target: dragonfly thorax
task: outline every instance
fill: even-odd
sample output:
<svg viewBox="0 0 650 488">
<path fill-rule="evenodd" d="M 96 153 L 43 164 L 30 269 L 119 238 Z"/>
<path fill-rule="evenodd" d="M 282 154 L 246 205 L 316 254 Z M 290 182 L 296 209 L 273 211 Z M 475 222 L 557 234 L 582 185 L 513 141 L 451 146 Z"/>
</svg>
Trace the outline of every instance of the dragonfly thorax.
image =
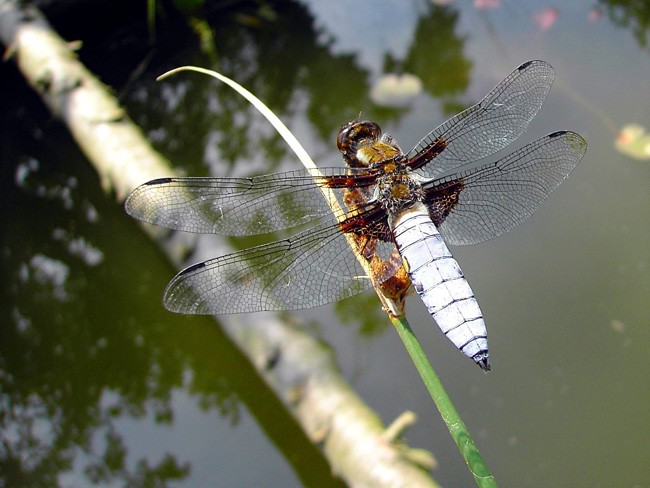
<svg viewBox="0 0 650 488">
<path fill-rule="evenodd" d="M 357 150 L 356 157 L 361 163 L 367 166 L 371 166 L 394 158 L 400 154 L 399 149 L 390 144 L 378 140 L 371 145 L 361 147 Z"/>
<path fill-rule="evenodd" d="M 394 213 L 411 206 L 415 203 L 424 199 L 424 192 L 419 182 L 409 174 L 408 170 L 398 165 L 399 170 L 392 172 L 385 172 L 379 177 L 376 192 L 376 198 L 389 213 Z"/>
<path fill-rule="evenodd" d="M 390 135 L 382 133 L 380 126 L 374 122 L 354 120 L 343 126 L 339 132 L 337 139 L 337 145 L 349 167 L 358 168 L 367 168 L 370 172 L 378 175 L 374 196 L 388 212 L 397 212 L 423 199 L 424 195 L 421 185 L 410 173 L 405 156 L 395 141 Z"/>
</svg>

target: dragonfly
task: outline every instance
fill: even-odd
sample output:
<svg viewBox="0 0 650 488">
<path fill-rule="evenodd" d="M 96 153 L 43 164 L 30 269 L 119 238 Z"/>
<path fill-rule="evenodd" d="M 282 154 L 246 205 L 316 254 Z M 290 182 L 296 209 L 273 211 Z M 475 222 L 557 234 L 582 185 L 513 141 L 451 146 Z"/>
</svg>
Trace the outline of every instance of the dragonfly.
<svg viewBox="0 0 650 488">
<path fill-rule="evenodd" d="M 376 287 L 398 303 L 413 288 L 439 327 L 457 348 L 487 372 L 490 368 L 486 326 L 481 309 L 463 273 L 447 246 L 476 244 L 497 237 L 525 221 L 565 179 L 586 153 L 586 141 L 574 131 L 555 131 L 493 162 L 481 161 L 508 146 L 524 132 L 548 95 L 555 76 L 552 66 L 538 59 L 521 64 L 477 103 L 430 131 L 414 148 L 404 154 L 394 139 L 372 121 L 354 120 L 344 125 L 337 135 L 337 146 L 347 166 L 298 170 L 251 177 L 174 177 L 154 179 L 136 188 L 124 203 L 127 213 L 139 220 L 181 231 L 239 236 L 265 234 L 301 226 L 293 236 L 211 259 L 190 266 L 178 273 L 164 289 L 163 304 L 169 311 L 186 314 L 222 314 L 305 309 L 340 300 Z"/>
</svg>

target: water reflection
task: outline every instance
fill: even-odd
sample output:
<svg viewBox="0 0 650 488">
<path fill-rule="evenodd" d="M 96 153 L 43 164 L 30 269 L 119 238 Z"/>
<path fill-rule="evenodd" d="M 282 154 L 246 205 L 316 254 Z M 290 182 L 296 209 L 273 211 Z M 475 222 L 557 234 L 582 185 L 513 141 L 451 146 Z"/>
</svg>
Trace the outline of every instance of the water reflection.
<svg viewBox="0 0 650 488">
<path fill-rule="evenodd" d="M 303 115 L 324 148 L 330 149 L 338 128 L 345 122 L 359 116 L 360 108 L 365 116 L 382 124 L 395 120 L 405 113 L 403 109 L 377 106 L 370 98 L 370 72 L 360 64 L 355 54 L 335 51 L 305 6 L 294 1 L 276 4 L 277 15 L 272 22 L 262 18 L 258 29 L 250 29 L 221 14 L 207 17 L 219 56 L 216 65 L 193 49 L 153 59 L 150 73 L 157 74 L 177 65 L 194 64 L 217 70 L 231 77 L 254 93 L 290 125 L 304 124 Z M 222 176 L 240 173 L 257 174 L 278 171 L 281 164 L 292 160 L 286 145 L 248 103 L 229 88 L 206 77 L 181 75 L 151 85 L 151 77 L 135 84 L 133 94 L 126 99 L 131 111 L 148 130 L 154 141 L 185 173 L 197 176 L 205 174 L 203 161 L 207 161 L 212 172 Z M 419 19 L 412 46 L 401 60 L 386 53 L 384 72 L 409 72 L 422 80 L 425 91 L 436 98 L 443 98 L 450 112 L 460 106 L 454 96 L 463 93 L 469 82 L 470 63 L 463 56 L 464 40 L 455 33 L 459 14 L 447 8 L 431 5 Z M 196 141 L 190 147 L 178 141 Z M 332 166 L 340 158 L 323 163 Z"/>
<path fill-rule="evenodd" d="M 647 45 L 647 33 L 650 28 L 650 4 L 643 2 L 632 2 L 624 0 L 599 0 L 599 4 L 603 9 L 614 24 L 631 30 L 635 38 L 641 47 L 645 48 Z"/>
<path fill-rule="evenodd" d="M 0 157 L 3 162 L 1 186 L 2 201 L 1 266 L 2 271 L 0 349 L 0 483 L 4 486 L 56 486 L 64 474 L 79 486 L 89 481 L 139 486 L 165 485 L 172 480 L 190 479 L 193 461 L 183 454 L 183 439 L 168 455 L 133 458 L 129 446 L 134 441 L 117 426 L 127 418 L 150 418 L 156 425 L 173 425 L 175 416 L 171 396 L 176 388 L 188 393 L 201 411 L 214 412 L 236 424 L 240 420 L 242 400 L 305 485 L 338 485 L 322 457 L 239 353 L 208 319 L 189 320 L 168 314 L 159 304 L 160 292 L 173 270 L 135 224 L 101 192 L 96 177 L 63 129 L 54 125 L 14 72 L 1 78 L 15 95 L 14 102 L 0 119 L 3 136 L 13 144 L 0 146 Z M 41 132 L 48 134 L 42 141 L 32 135 Z M 143 307 L 142 303 L 155 303 L 154 307 Z"/>
<path fill-rule="evenodd" d="M 106 200 L 90 170 L 63 130 L 49 121 L 49 117 L 22 85 L 15 73 L 3 80 L 17 96 L 2 118 L 3 134 L 13 140 L 12 148 L 2 147 L 5 172 L 1 183 L 5 213 L 2 238 L 3 298 L 0 348 L 1 424 L 0 472 L 5 485 L 56 485 L 61 474 L 72 472 L 88 481 L 142 486 L 186 479 L 192 476 L 192 460 L 175 451 L 161 457 L 134 459 L 129 452 L 130 439 L 116 426 L 125 418 L 150 418 L 158 425 L 172 425 L 175 417 L 171 396 L 176 389 L 189 393 L 203 411 L 215 411 L 237 424 L 242 399 L 306 486 L 338 485 L 320 454 L 225 337 L 204 319 L 171 316 L 160 306 L 142 307 L 158 294 L 172 273 L 159 254 L 120 209 Z M 152 78 L 171 67 L 191 63 L 214 68 L 209 61 L 217 59 L 217 68 L 251 90 L 293 126 L 306 123 L 326 152 L 341 124 L 358 116 L 360 111 L 381 123 L 398 120 L 405 109 L 376 106 L 369 98 L 370 70 L 361 66 L 354 54 L 334 51 L 331 41 L 302 3 L 280 2 L 272 6 L 275 15 L 207 8 L 203 26 L 211 29 L 215 49 L 203 54 L 176 34 L 187 28 L 171 23 L 158 26 L 159 51 L 145 75 L 131 82 L 124 98 L 131 114 L 149 133 L 153 142 L 188 174 L 201 175 L 208 171 L 222 175 L 276 172 L 289 158 L 288 148 L 245 101 L 227 88 L 203 77 L 175 77 L 155 84 Z M 452 105 L 468 84 L 470 63 L 463 58 L 463 40 L 454 34 L 459 14 L 431 5 L 419 21 L 413 46 L 402 60 L 386 55 L 384 72 L 410 72 L 422 79 L 422 90 Z M 137 49 L 118 56 L 115 44 L 106 48 L 89 41 L 79 54 L 104 79 L 127 80 L 129 63 Z M 355 316 L 362 334 L 371 334 L 385 321 L 373 295 L 337 306 L 342 316 Z M 346 306 L 362 304 L 368 313 L 347 313 Z M 118 65 L 103 64 L 109 48 Z M 123 47 L 136 48 L 131 31 Z M 59 24 L 62 30 L 74 39 L 70 24 Z"/>
<path fill-rule="evenodd" d="M 83 480 L 104 480 L 136 486 L 155 481 L 190 480 L 200 464 L 184 450 L 193 441 L 181 435 L 169 456 L 140 457 L 132 452 L 133 439 L 116 426 L 125 419 L 150 419 L 155 426 L 173 426 L 177 418 L 172 399 L 174 391 L 182 391 L 202 409 L 235 424 L 249 411 L 304 485 L 319 486 L 336 484 L 322 457 L 217 327 L 198 318 L 177 317 L 164 312 L 158 298 L 173 271 L 130 219 L 100 191 L 96 177 L 66 136 L 7 64 L 0 66 L 5 102 L 1 113 L 0 170 L 0 267 L 3 279 L 0 294 L 0 484 L 56 486 L 59 475 L 73 470 Z M 130 112 L 156 145 L 188 175 L 270 173 L 293 163 L 284 144 L 243 100 L 224 87 L 200 76 L 177 76 L 155 84 L 153 78 L 170 68 L 190 63 L 222 71 L 255 92 L 295 130 L 302 141 L 308 140 L 319 165 L 335 164 L 333 137 L 342 123 L 360 114 L 391 126 L 408 116 L 404 108 L 378 107 L 369 97 L 370 80 L 384 73 L 410 73 L 422 81 L 422 93 L 414 99 L 429 108 L 434 98 L 448 115 L 473 102 L 463 97 L 472 77 L 471 37 L 462 23 L 468 10 L 457 2 L 444 8 L 427 1 L 417 5 L 421 12 L 412 25 L 413 39 L 400 56 L 387 50 L 377 72 L 360 62 L 361 53 L 342 49 L 301 2 L 258 2 L 224 8 L 222 2 L 207 2 L 205 20 L 215 44 L 212 54 L 201 53 L 199 43 L 183 17 L 167 16 L 159 22 L 157 50 L 146 73 L 135 78 L 124 93 Z M 592 462 L 605 452 L 619 465 L 628 457 L 627 481 L 638 473 L 643 449 L 607 451 L 604 435 L 587 436 L 591 413 L 601 415 L 601 430 L 640 445 L 642 428 L 627 429 L 617 421 L 622 417 L 646 420 L 647 397 L 637 401 L 628 392 L 644 397 L 641 380 L 629 382 L 647 369 L 634 345 L 644 344 L 644 295 L 643 252 L 647 247 L 625 207 L 644 209 L 646 192 L 631 187 L 646 171 L 636 167 L 629 183 L 608 164 L 598 168 L 608 179 L 596 187 L 599 215 L 587 214 L 589 204 L 575 206 L 581 221 L 571 220 L 584 238 L 575 245 L 575 273 L 570 316 L 580 324 L 612 316 L 625 325 L 625 332 L 617 332 L 623 351 L 592 343 L 574 350 L 572 333 L 557 339 L 562 311 L 549 321 L 533 318 L 550 316 L 549 289 L 557 285 L 521 252 L 500 265 L 498 292 L 501 300 L 494 308 L 504 308 L 501 351 L 532 342 L 524 329 L 537 328 L 535 340 L 542 336 L 543 349 L 521 351 L 520 366 L 481 382 L 498 389 L 499 378 L 506 378 L 499 395 L 511 390 L 525 401 L 502 397 L 498 406 L 481 385 L 463 410 L 480 409 L 472 423 L 483 427 L 497 449 L 501 426 L 517 420 L 504 434 L 525 458 L 513 474 L 512 451 L 488 453 L 504 461 L 496 469 L 521 481 L 529 478 L 546 446 L 544 458 L 558 461 L 544 476 L 570 469 L 587 477 L 602 474 Z M 140 19 L 122 32 L 118 42 L 86 41 L 80 55 L 103 79 L 122 87 L 149 52 L 145 23 Z M 374 335 L 387 324 L 374 296 L 367 295 L 335 305 L 341 318 L 351 317 L 362 334 Z M 632 32 L 644 47 L 649 13 L 626 2 L 600 2 L 604 14 Z M 544 393 L 573 410 L 541 410 L 537 387 L 546 383 L 523 366 L 533 363 L 542 376 L 557 348 L 561 350 L 562 381 Z M 494 21 L 490 40 L 473 31 L 474 45 L 522 39 Z M 588 262 L 589 245 L 635 271 L 616 274 L 615 263 Z M 58 22 L 68 39 L 82 38 L 87 24 L 72 18 Z M 401 396 L 400 384 L 408 384 L 405 380 L 391 382 L 391 392 L 378 391 L 380 407 Z M 587 444 L 599 451 L 567 468 L 564 460 L 577 458 Z M 597 53 L 563 61 L 566 66 L 604 57 Z M 549 240 L 557 257 L 570 252 L 568 244 Z M 525 307 L 526 324 L 511 324 L 517 307 Z M 580 418 L 581 434 L 561 439 L 562 432 L 575 432 L 575 418 Z M 613 391 L 606 410 L 598 410 L 604 391 Z M 591 325 L 582 327 L 583 341 L 598 335 Z M 524 295 L 547 297 L 537 304 L 523 304 Z M 594 350 L 605 353 L 594 376 Z M 553 428 L 539 420 L 548 415 L 559 417 Z M 528 22 L 536 7 L 519 7 Z M 565 384 L 594 394 L 565 392 Z M 447 379 L 463 375 L 450 364 Z M 452 465 L 458 455 L 453 451 L 441 465 Z M 560 37 L 561 17 L 550 32 Z M 631 199 L 605 198 L 626 191 Z M 259 13 L 259 5 L 272 9 L 273 15 Z M 491 273 L 489 259 L 477 267 Z M 526 59 L 511 45 L 513 59 Z M 577 36 L 573 45 L 589 52 Z M 429 440 L 431 433 L 425 428 L 418 435 Z M 608 154 L 606 143 L 593 152 Z M 427 113 L 427 123 L 443 118 Z M 589 39 L 577 24 L 569 27 Z M 557 439 L 570 446 L 557 451 Z M 544 429 L 556 437 L 545 442 Z M 583 82 L 599 79 L 585 73 Z M 621 252 L 622 240 L 633 244 Z M 511 269 L 513 261 L 526 269 Z M 583 415 L 584 404 L 594 411 Z"/>
<path fill-rule="evenodd" d="M 158 458 L 143 457 L 135 460 L 129 453 L 132 440 L 117 427 L 122 419 L 150 417 L 158 425 L 174 424 L 172 393 L 176 388 L 188 392 L 201 410 L 217 412 L 237 424 L 242 400 L 307 486 L 338 485 L 322 457 L 230 343 L 206 320 L 193 320 L 190 327 L 165 312 L 156 298 L 172 271 L 121 209 L 105 199 L 93 174 L 61 128 L 48 126 L 49 115 L 36 103 L 30 106 L 32 121 L 21 117 L 33 95 L 25 91 L 14 98 L 16 105 L 2 115 L 3 134 L 14 140 L 11 149 L 3 146 L 2 159 L 13 174 L 2 178 L 4 204 L 12 211 L 3 218 L 3 324 L 0 343 L 0 380 L 2 395 L 0 467 L 3 485 L 55 485 L 62 474 L 72 471 L 89 481 L 143 486 L 190 478 L 193 460 L 183 457 L 181 449 Z M 250 31 L 241 25 L 219 30 L 220 63 L 233 69 L 261 92 L 273 107 L 288 111 L 298 94 L 330 103 L 313 103 L 312 115 L 329 134 L 341 121 L 356 116 L 349 107 L 344 114 L 336 86 L 323 87 L 334 80 L 342 80 L 335 70 L 355 72 L 361 83 L 345 91 L 351 100 L 366 95 L 365 72 L 358 69 L 352 56 L 332 56 L 327 47 L 317 41 L 312 18 L 299 23 L 312 30 L 303 40 L 287 33 L 290 20 L 283 20 L 269 29 Z M 134 84 L 129 100 L 132 110 L 142 105 L 141 122 L 156 116 L 161 124 L 145 123 L 160 145 L 190 166 L 202 160 L 202 148 L 214 144 L 221 160 L 230 164 L 262 154 L 267 172 L 286 158 L 286 150 L 275 134 L 255 131 L 254 116 L 242 100 L 202 80 L 178 80 L 171 84 Z M 273 63 L 273 74 L 260 79 L 251 64 Z M 300 47 L 313 64 L 305 70 L 303 59 L 285 56 Z M 284 71 L 275 65 L 277 56 L 292 60 Z M 306 15 L 305 10 L 291 3 L 296 15 Z M 23 82 L 14 75 L 12 91 Z M 44 145 L 34 134 L 47 133 Z M 155 303 L 155 307 L 142 307 L 142 303 Z"/>
<path fill-rule="evenodd" d="M 153 409 L 160 413 L 159 418 L 169 417 L 167 398 L 170 386 L 179 385 L 184 362 L 176 363 L 170 348 L 156 339 L 165 320 L 155 310 L 133 317 L 140 291 L 124 288 L 121 276 L 129 276 L 129 247 L 112 236 L 112 231 L 133 232 L 120 226 L 121 217 L 101 197 L 101 193 L 87 170 L 81 191 L 76 168 L 66 169 L 49 164 L 58 159 L 83 164 L 63 132 L 61 139 L 69 142 L 57 151 L 31 141 L 32 148 L 46 164 L 20 163 L 14 166 L 15 178 L 2 180 L 2 193 L 10 213 L 4 217 L 2 238 L 3 260 L 2 315 L 5 319 L 1 330 L 0 351 L 2 406 L 2 446 L 0 460 L 3 486 L 52 486 L 57 484 L 58 475 L 72 468 L 80 450 L 90 460 L 85 468 L 90 479 L 96 481 L 163 481 L 187 476 L 187 465 L 170 457 L 153 464 L 144 461 L 132 472 L 125 467 L 126 450 L 111 424 L 125 411 L 132 413 Z M 121 400 L 110 407 L 102 405 L 102 398 L 108 389 Z M 140 287 L 155 286 L 144 275 Z M 103 447 L 97 450 L 96 436 L 104 437 Z M 4 165 L 10 165 L 7 151 L 3 151 Z M 3 118 L 4 134 L 12 134 Z M 164 267 L 164 263 L 154 260 L 153 267 Z M 94 187 L 94 196 L 85 192 Z"/>
</svg>

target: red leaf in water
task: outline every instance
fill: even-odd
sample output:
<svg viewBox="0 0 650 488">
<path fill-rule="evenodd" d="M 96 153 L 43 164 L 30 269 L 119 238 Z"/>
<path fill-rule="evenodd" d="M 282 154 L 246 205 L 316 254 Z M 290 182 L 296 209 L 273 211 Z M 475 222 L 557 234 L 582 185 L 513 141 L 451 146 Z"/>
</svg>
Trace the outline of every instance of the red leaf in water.
<svg viewBox="0 0 650 488">
<path fill-rule="evenodd" d="M 559 15 L 559 11 L 556 7 L 552 7 L 539 11 L 534 14 L 533 21 L 537 25 L 541 32 L 548 30 L 556 21 Z"/>
<path fill-rule="evenodd" d="M 588 21 L 591 22 L 595 22 L 599 20 L 602 14 L 601 10 L 599 8 L 595 7 L 596 8 L 591 9 L 588 15 Z"/>
<path fill-rule="evenodd" d="M 474 0 L 474 7 L 480 10 L 485 10 L 497 8 L 500 6 L 500 0 Z"/>
</svg>

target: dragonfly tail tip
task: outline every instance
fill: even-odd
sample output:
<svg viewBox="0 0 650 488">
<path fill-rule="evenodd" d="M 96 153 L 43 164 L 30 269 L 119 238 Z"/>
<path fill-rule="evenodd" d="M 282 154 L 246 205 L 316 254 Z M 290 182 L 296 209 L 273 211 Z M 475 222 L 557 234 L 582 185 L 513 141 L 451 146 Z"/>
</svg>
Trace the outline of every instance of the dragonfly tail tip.
<svg viewBox="0 0 650 488">
<path fill-rule="evenodd" d="M 476 355 L 472 358 L 479 366 L 483 371 L 487 372 L 491 370 L 491 366 L 489 362 L 489 356 L 487 352 L 483 352 Z"/>
</svg>

